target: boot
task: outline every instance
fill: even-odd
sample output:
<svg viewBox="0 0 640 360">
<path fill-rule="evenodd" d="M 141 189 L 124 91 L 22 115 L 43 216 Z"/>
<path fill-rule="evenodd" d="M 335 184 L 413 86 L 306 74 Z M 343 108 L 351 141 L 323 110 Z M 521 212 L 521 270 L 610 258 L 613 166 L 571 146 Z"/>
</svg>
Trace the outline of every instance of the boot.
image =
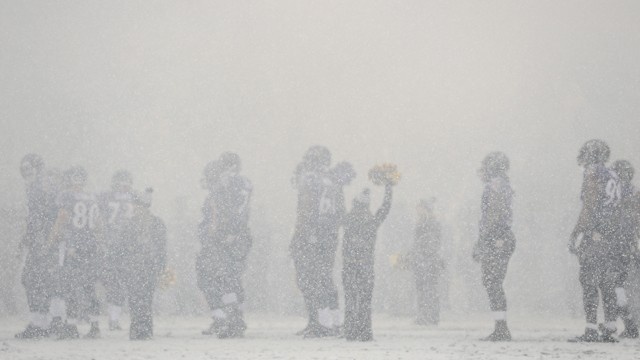
<svg viewBox="0 0 640 360">
<path fill-rule="evenodd" d="M 611 343 L 615 343 L 619 341 L 613 337 L 613 335 L 617 330 L 616 328 L 612 329 L 608 328 L 602 324 L 600 324 L 599 327 L 601 334 L 599 338 L 599 342 Z"/>
<path fill-rule="evenodd" d="M 82 338 L 91 339 L 96 339 L 101 337 L 101 333 L 99 328 L 99 324 L 97 321 L 93 321 L 92 323 L 91 321 L 91 326 L 89 332 Z"/>
<path fill-rule="evenodd" d="M 132 323 L 129 330 L 129 336 L 130 340 L 149 340 L 153 338 L 153 332 L 151 323 L 144 324 L 136 323 Z"/>
<path fill-rule="evenodd" d="M 57 317 L 53 317 L 48 330 L 48 336 L 55 335 L 59 335 L 62 330 L 63 330 L 64 326 L 64 322 L 63 322 L 61 317 L 55 316 Z"/>
<path fill-rule="evenodd" d="M 621 338 L 632 338 L 634 339 L 639 337 L 639 333 L 638 328 L 634 321 L 631 319 L 623 319 L 625 327 L 624 331 L 618 336 Z"/>
<path fill-rule="evenodd" d="M 483 341 L 490 341 L 494 342 L 503 341 L 511 341 L 511 335 L 507 325 L 506 320 L 497 320 L 495 323 L 495 327 L 494 332 L 485 338 L 481 339 Z"/>
<path fill-rule="evenodd" d="M 48 334 L 47 330 L 40 327 L 29 324 L 22 332 L 15 334 L 15 338 L 18 339 L 39 339 L 47 336 Z"/>
<path fill-rule="evenodd" d="M 588 328 L 586 328 L 584 334 L 582 335 L 568 340 L 568 342 L 596 342 L 600 341 L 598 331 L 594 329 Z"/>
<path fill-rule="evenodd" d="M 109 323 L 109 330 L 112 331 L 121 331 L 122 329 L 122 328 L 119 323 L 119 321 L 115 320 L 110 320 Z"/>
<path fill-rule="evenodd" d="M 242 311 L 238 309 L 233 309 L 229 311 L 230 315 L 224 325 L 217 334 L 218 339 L 235 338 L 242 338 L 247 327 L 244 321 Z"/>
<path fill-rule="evenodd" d="M 217 318 L 214 317 L 212 322 L 208 329 L 203 330 L 201 334 L 206 335 L 210 336 L 213 335 L 217 335 L 222 329 L 225 325 L 226 321 L 225 319 Z"/>
<path fill-rule="evenodd" d="M 303 336 L 307 333 L 309 332 L 312 327 L 313 326 L 309 323 L 304 329 L 300 330 L 294 334 L 297 336 Z"/>
<path fill-rule="evenodd" d="M 57 338 L 58 340 L 75 339 L 79 338 L 79 334 L 77 326 L 75 324 L 71 324 L 65 323 L 60 330 L 60 331 Z"/>
<path fill-rule="evenodd" d="M 302 336 L 305 338 L 319 338 L 335 336 L 337 335 L 336 330 L 332 328 L 328 328 L 323 326 L 319 324 L 315 324 Z"/>
</svg>

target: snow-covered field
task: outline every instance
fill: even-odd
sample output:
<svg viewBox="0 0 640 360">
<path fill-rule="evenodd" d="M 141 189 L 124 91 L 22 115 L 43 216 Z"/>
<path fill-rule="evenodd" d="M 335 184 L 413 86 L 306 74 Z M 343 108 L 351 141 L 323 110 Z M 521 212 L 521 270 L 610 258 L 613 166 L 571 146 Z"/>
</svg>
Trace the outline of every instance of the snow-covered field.
<svg viewBox="0 0 640 360">
<path fill-rule="evenodd" d="M 164 317 L 156 320 L 156 335 L 154 340 L 134 342 L 128 340 L 126 331 L 114 332 L 103 331 L 102 339 L 91 340 L 58 341 L 50 339 L 31 341 L 14 339 L 12 335 L 22 329 L 24 322 L 18 318 L 3 319 L 0 331 L 0 360 L 44 359 L 81 359 L 86 360 L 119 359 L 332 359 L 511 359 L 515 358 L 544 359 L 640 359 L 640 340 L 624 340 L 617 344 L 571 344 L 565 340 L 578 334 L 582 328 L 582 322 L 574 319 L 514 317 L 510 319 L 514 341 L 507 343 L 487 343 L 477 340 L 491 331 L 491 321 L 484 317 L 447 316 L 438 328 L 424 328 L 413 325 L 410 319 L 377 315 L 374 320 L 374 333 L 376 340 L 370 343 L 349 343 L 340 339 L 302 339 L 292 334 L 304 326 L 304 319 L 293 317 L 264 316 L 248 314 L 248 322 L 250 327 L 244 339 L 221 340 L 201 335 L 200 331 L 208 326 L 209 321 L 206 317 L 188 318 Z M 87 325 L 80 330 L 86 332 Z"/>
</svg>

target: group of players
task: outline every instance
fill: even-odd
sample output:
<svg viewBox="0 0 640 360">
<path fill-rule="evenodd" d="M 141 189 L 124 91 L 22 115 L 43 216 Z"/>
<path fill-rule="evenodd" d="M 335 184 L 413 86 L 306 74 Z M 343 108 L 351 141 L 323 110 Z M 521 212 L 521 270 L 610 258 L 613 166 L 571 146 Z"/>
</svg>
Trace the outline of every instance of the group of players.
<svg viewBox="0 0 640 360">
<path fill-rule="evenodd" d="M 32 318 L 26 330 L 16 336 L 22 338 L 40 337 L 55 334 L 60 338 L 79 337 L 75 322 L 83 317 L 92 323 L 87 337 L 100 336 L 97 318 L 99 307 L 95 294 L 95 283 L 101 279 L 107 291 L 110 330 L 120 329 L 118 320 L 124 301 L 128 299 L 132 319 L 130 339 L 146 339 L 152 336 L 151 302 L 157 279 L 164 269 L 166 253 L 166 231 L 161 220 L 149 212 L 151 192 L 138 193 L 132 190 L 132 177 L 127 171 L 114 174 L 111 191 L 96 197 L 83 191 L 87 176 L 81 167 L 70 168 L 61 175 L 45 168 L 40 156 L 29 154 L 22 160 L 21 170 L 27 185 L 29 212 L 23 247 L 28 248 L 23 277 Z M 370 189 L 364 188 L 353 200 L 351 210 L 347 212 L 344 189 L 357 175 L 348 161 L 332 165 L 330 152 L 325 146 L 311 146 L 294 171 L 292 183 L 298 194 L 296 224 L 289 250 L 294 263 L 298 287 L 303 297 L 309 323 L 297 334 L 307 338 L 340 336 L 352 341 L 372 341 L 371 305 L 374 282 L 374 257 L 377 232 L 390 211 L 393 189 L 400 177 L 394 166 L 378 166 L 368 173 L 373 183 L 384 187 L 384 202 L 374 214 L 370 209 Z M 638 338 L 638 328 L 629 310 L 624 286 L 629 266 L 638 256 L 637 240 L 640 215 L 640 197 L 631 184 L 634 171 L 630 163 L 621 159 L 608 168 L 609 148 L 602 140 L 589 140 L 580 150 L 577 163 L 585 168 L 582 192 L 583 207 L 569 243 L 569 250 L 578 256 L 587 327 L 584 334 L 569 341 L 584 342 L 615 342 L 616 320 L 621 317 L 626 327 L 619 337 Z M 243 312 L 244 292 L 241 280 L 253 242 L 248 223 L 252 188 L 251 182 L 241 174 L 241 162 L 238 154 L 227 152 L 205 166 L 201 185 L 210 192 L 202 208 L 202 220 L 197 229 L 201 247 L 195 263 L 198 287 L 202 291 L 211 311 L 212 323 L 203 333 L 221 338 L 243 337 L 246 327 Z M 484 157 L 478 174 L 484 184 L 478 240 L 471 255 L 481 264 L 482 279 L 495 320 L 495 330 L 484 341 L 510 341 L 511 336 L 506 319 L 507 304 L 503 284 L 516 241 L 512 228 L 512 189 L 508 178 L 509 160 L 503 152 L 493 152 Z M 425 209 L 416 228 L 416 240 L 411 254 L 405 260 L 415 271 L 420 306 L 432 309 L 423 314 L 423 322 L 437 324 L 439 317 L 437 303 L 437 280 L 442 261 L 437 254 L 439 243 L 439 226 L 427 210 L 429 205 L 421 204 Z M 345 312 L 339 310 L 338 291 L 333 274 L 341 227 L 343 231 L 343 257 L 342 276 L 345 298 Z M 600 292 L 604 306 L 605 322 L 599 325 L 596 318 Z"/>
<path fill-rule="evenodd" d="M 639 258 L 637 238 L 639 229 L 640 209 L 640 194 L 636 192 L 632 183 L 634 172 L 632 165 L 626 160 L 618 160 L 607 166 L 611 151 L 603 140 L 594 139 L 586 142 L 580 150 L 577 163 L 584 168 L 584 175 L 581 196 L 583 205 L 579 218 L 570 238 L 569 250 L 578 257 L 580 269 L 579 277 L 583 292 L 583 301 L 586 323 L 585 333 L 570 341 L 581 342 L 616 342 L 616 319 L 622 318 L 625 328 L 618 336 L 622 338 L 638 338 L 638 326 L 630 311 L 624 286 L 630 266 L 634 266 Z M 600 294 L 604 309 L 604 323 L 599 325 L 596 319 Z"/>
<path fill-rule="evenodd" d="M 100 338 L 99 318 L 100 304 L 96 295 L 96 282 L 104 283 L 110 316 L 109 327 L 112 331 L 121 329 L 118 319 L 127 298 L 131 316 L 129 334 L 131 339 L 149 339 L 153 336 L 152 303 L 157 277 L 164 271 L 166 255 L 166 231 L 164 223 L 150 212 L 152 189 L 139 193 L 132 189 L 133 179 L 128 171 L 119 171 L 112 177 L 112 189 L 97 196 L 84 190 L 89 175 L 83 167 L 75 166 L 61 172 L 55 169 L 47 169 L 41 156 L 29 153 L 21 161 L 20 172 L 26 184 L 28 208 L 26 233 L 20 247 L 26 254 L 22 278 L 30 313 L 30 320 L 25 330 L 16 334 L 16 338 L 38 338 L 53 336 L 59 339 L 79 338 L 78 321 L 87 321 L 92 325 L 85 338 Z"/>
</svg>

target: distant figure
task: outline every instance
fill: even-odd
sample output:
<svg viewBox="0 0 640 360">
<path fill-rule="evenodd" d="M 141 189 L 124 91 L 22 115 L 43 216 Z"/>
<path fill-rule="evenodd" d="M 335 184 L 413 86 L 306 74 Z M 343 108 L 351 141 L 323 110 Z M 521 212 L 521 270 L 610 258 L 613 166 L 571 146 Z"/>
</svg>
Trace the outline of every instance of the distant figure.
<svg viewBox="0 0 640 360">
<path fill-rule="evenodd" d="M 616 303 L 618 307 L 618 314 L 622 319 L 625 327 L 624 331 L 619 334 L 619 338 L 638 338 L 639 334 L 637 323 L 630 311 L 627 296 L 625 289 L 625 285 L 630 268 L 633 264 L 634 257 L 638 249 L 637 238 L 636 238 L 639 227 L 638 219 L 639 201 L 638 193 L 631 182 L 634 176 L 634 169 L 630 162 L 623 160 L 617 160 L 612 165 L 612 169 L 616 174 L 619 180 L 620 198 L 618 213 L 619 228 L 617 232 L 619 237 L 618 244 L 620 248 L 618 261 L 613 262 L 617 265 L 615 285 Z"/>
<path fill-rule="evenodd" d="M 615 289 L 621 257 L 621 248 L 617 243 L 617 230 L 619 226 L 619 218 L 616 214 L 621 198 L 620 184 L 617 175 L 605 166 L 610 156 L 610 148 L 604 141 L 595 139 L 587 141 L 581 148 L 577 159 L 580 166 L 584 167 L 584 175 L 581 194 L 583 205 L 576 225 L 570 237 L 569 250 L 577 255 L 580 268 L 579 278 L 583 291 L 583 299 L 586 322 L 585 334 L 568 341 L 573 342 L 614 342 L 618 341 L 612 336 L 616 331 L 616 321 L 618 314 Z M 598 314 L 599 294 L 601 294 L 604 307 L 605 324 L 600 335 L 597 318 Z"/>
<path fill-rule="evenodd" d="M 305 154 L 302 161 L 296 168 L 292 182 L 298 193 L 297 216 L 294 234 L 290 246 L 290 250 L 296 272 L 297 284 L 303 296 L 308 316 L 308 325 L 297 334 L 309 338 L 323 337 L 336 335 L 342 321 L 339 309 L 337 288 L 333 280 L 333 271 L 338 243 L 338 233 L 345 211 L 343 188 L 351 179 L 348 165 L 345 169 L 338 168 L 337 173 L 329 168 L 331 164 L 331 154 L 325 146 L 312 146 Z M 340 174 L 344 169 L 347 174 Z"/>
<path fill-rule="evenodd" d="M 234 153 L 226 152 L 206 167 L 203 182 L 210 193 L 203 207 L 203 219 L 199 226 L 199 235 L 201 242 L 201 249 L 196 262 L 196 268 L 198 275 L 198 286 L 203 292 L 211 311 L 213 321 L 209 329 L 203 331 L 203 335 L 215 335 L 219 338 L 235 338 L 244 336 L 246 326 L 243 313 L 244 291 L 242 284 L 242 276 L 246 268 L 247 257 L 252 245 L 252 238 L 248 224 L 249 220 L 252 185 L 248 179 L 240 174 L 241 166 L 240 157 Z"/>
<path fill-rule="evenodd" d="M 55 255 L 48 244 L 48 238 L 57 214 L 57 208 L 55 202 L 60 183 L 60 174 L 52 170 L 46 170 L 42 158 L 36 154 L 28 154 L 23 157 L 20 166 L 20 172 L 25 182 L 28 212 L 26 222 L 26 232 L 20 244 L 21 250 L 26 251 L 26 257 L 21 279 L 26 291 L 26 296 L 30 314 L 29 323 L 25 330 L 15 335 L 16 338 L 25 339 L 39 338 L 49 335 L 49 307 L 54 295 L 54 279 L 51 274 L 51 270 L 55 265 Z"/>
<path fill-rule="evenodd" d="M 503 286 L 510 258 L 515 248 L 515 237 L 511 229 L 512 219 L 512 204 L 513 192 L 506 172 L 509 168 L 509 160 L 503 152 L 492 152 L 485 157 L 479 170 L 479 175 L 484 184 L 481 206 L 482 213 L 479 226 L 479 238 L 474 248 L 473 255 L 474 260 L 479 261 L 481 266 L 483 284 L 488 294 L 490 306 L 495 322 L 494 332 L 481 340 L 488 341 L 511 341 L 511 335 L 506 322 L 507 301 Z"/>
<path fill-rule="evenodd" d="M 134 194 L 132 187 L 133 183 L 133 177 L 129 171 L 121 170 L 115 173 L 111 180 L 111 190 L 102 194 L 99 198 L 99 203 L 105 226 L 105 252 L 102 267 L 101 276 L 106 292 L 106 297 L 109 322 L 109 330 L 122 330 L 119 320 L 126 298 L 127 289 L 126 282 L 128 270 L 124 261 L 128 244 L 132 243 L 134 239 L 130 238 L 131 234 L 126 230 L 131 226 L 131 222 L 134 215 L 134 206 L 133 202 Z"/>
<path fill-rule="evenodd" d="M 439 281 L 444 264 L 439 252 L 441 245 L 441 226 L 435 216 L 433 209 L 433 200 L 421 200 L 416 207 L 417 215 L 413 246 L 406 256 L 407 265 L 414 273 L 416 289 L 418 314 L 415 323 L 419 325 L 438 325 L 440 317 Z"/>
<path fill-rule="evenodd" d="M 89 319 L 91 326 L 89 333 L 84 336 L 88 338 L 96 338 L 100 337 L 98 318 L 100 306 L 95 289 L 95 285 L 97 281 L 100 262 L 100 250 L 102 239 L 102 224 L 98 206 L 95 195 L 83 191 L 87 181 L 87 172 L 83 167 L 75 166 L 63 172 L 64 183 L 67 190 L 60 194 L 58 201 L 59 212 L 50 236 L 52 244 L 59 245 L 60 285 L 67 307 L 67 317 L 66 322 L 58 331 L 58 339 L 70 339 L 79 337 L 77 322 L 82 319 Z"/>
<path fill-rule="evenodd" d="M 129 332 L 130 340 L 145 340 L 153 338 L 153 298 L 157 283 L 165 268 L 166 262 L 166 254 L 167 232 L 164 222 L 150 211 L 152 189 L 148 188 L 143 194 L 135 195 L 132 202 L 134 206 L 132 219 L 128 224 L 129 242 L 124 245 L 122 256 L 126 271 L 125 283 L 131 321 Z"/>
<path fill-rule="evenodd" d="M 348 341 L 373 341 L 371 318 L 371 305 L 374 286 L 374 270 L 375 248 L 378 229 L 389 213 L 392 199 L 392 186 L 389 182 L 385 187 L 385 194 L 382 206 L 373 215 L 370 210 L 370 189 L 364 189 L 353 201 L 352 210 L 347 214 L 344 224 L 343 255 L 343 265 L 342 276 L 345 295 L 345 312 L 344 335 Z"/>
</svg>

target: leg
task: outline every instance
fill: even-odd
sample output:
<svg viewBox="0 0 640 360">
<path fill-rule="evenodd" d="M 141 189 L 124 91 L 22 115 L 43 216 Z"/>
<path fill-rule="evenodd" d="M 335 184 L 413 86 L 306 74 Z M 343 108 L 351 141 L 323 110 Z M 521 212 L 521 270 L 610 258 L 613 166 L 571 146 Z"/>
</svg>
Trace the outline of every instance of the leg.
<svg viewBox="0 0 640 360">
<path fill-rule="evenodd" d="M 131 321 L 129 338 L 132 340 L 144 340 L 153 338 L 153 315 L 152 311 L 153 295 L 155 290 L 154 279 L 148 278 L 144 278 L 144 274 L 139 274 L 142 278 L 132 282 L 132 287 L 129 293 L 129 302 Z"/>
<path fill-rule="evenodd" d="M 582 287 L 583 295 L 583 304 L 586 321 L 586 326 L 584 334 L 568 341 L 573 342 L 593 342 L 599 340 L 597 320 L 597 313 L 599 300 L 598 289 L 598 284 L 599 280 L 597 259 L 594 257 L 584 257 L 579 259 L 580 263 L 579 278 Z"/>
<path fill-rule="evenodd" d="M 85 336 L 85 338 L 98 338 L 101 336 L 99 326 L 98 317 L 100 314 L 100 303 L 96 293 L 96 285 L 98 278 L 98 267 L 97 256 L 93 255 L 94 256 L 89 256 L 84 264 L 84 269 L 82 273 L 82 307 L 82 315 L 87 318 L 88 318 L 91 325 L 91 329 Z"/>
<path fill-rule="evenodd" d="M 371 307 L 374 285 L 374 277 L 372 271 L 366 271 L 362 276 L 359 294 L 359 316 L 360 326 L 358 340 L 361 341 L 373 341 L 372 326 L 372 307 Z"/>
<path fill-rule="evenodd" d="M 438 325 L 440 318 L 440 302 L 438 286 L 438 280 L 439 273 L 434 271 L 427 274 L 426 281 L 427 282 L 426 287 L 427 293 L 426 291 L 427 313 L 427 321 L 431 324 Z"/>
<path fill-rule="evenodd" d="M 108 306 L 109 328 L 111 330 L 121 330 L 119 319 L 125 302 L 127 290 L 126 286 L 127 272 L 123 265 L 114 257 L 110 257 L 106 262 L 102 272 L 102 279 L 106 292 L 106 299 Z"/>
<path fill-rule="evenodd" d="M 345 298 L 344 335 L 347 340 L 351 340 L 355 338 L 356 334 L 355 333 L 358 322 L 357 313 L 357 287 L 355 279 L 355 271 L 346 265 L 342 275 Z"/>
<path fill-rule="evenodd" d="M 228 270 L 224 275 L 221 283 L 223 287 L 221 292 L 223 293 L 222 297 L 223 309 L 227 316 L 224 328 L 218 332 L 218 338 L 235 338 L 244 336 L 246 325 L 243 315 L 242 306 L 244 302 L 244 291 L 241 278 L 245 267 L 245 261 L 230 259 L 226 269 Z"/>
<path fill-rule="evenodd" d="M 494 315 L 495 323 L 495 329 L 493 333 L 483 340 L 494 341 L 507 341 L 511 339 L 510 331 L 508 329 L 506 319 L 507 302 L 503 287 L 503 283 L 506 276 L 507 269 L 509 260 L 508 256 L 495 255 L 487 258 L 482 261 L 481 269 L 482 269 L 483 284 L 488 294 L 491 309 Z"/>
<path fill-rule="evenodd" d="M 15 335 L 15 337 L 21 339 L 40 338 L 48 335 L 49 320 L 47 315 L 49 295 L 46 289 L 50 282 L 48 276 L 46 258 L 43 256 L 38 256 L 35 250 L 31 250 L 27 255 L 22 275 L 22 284 L 24 285 L 27 297 L 27 301 L 30 312 L 30 321 L 25 330 Z"/>
</svg>

